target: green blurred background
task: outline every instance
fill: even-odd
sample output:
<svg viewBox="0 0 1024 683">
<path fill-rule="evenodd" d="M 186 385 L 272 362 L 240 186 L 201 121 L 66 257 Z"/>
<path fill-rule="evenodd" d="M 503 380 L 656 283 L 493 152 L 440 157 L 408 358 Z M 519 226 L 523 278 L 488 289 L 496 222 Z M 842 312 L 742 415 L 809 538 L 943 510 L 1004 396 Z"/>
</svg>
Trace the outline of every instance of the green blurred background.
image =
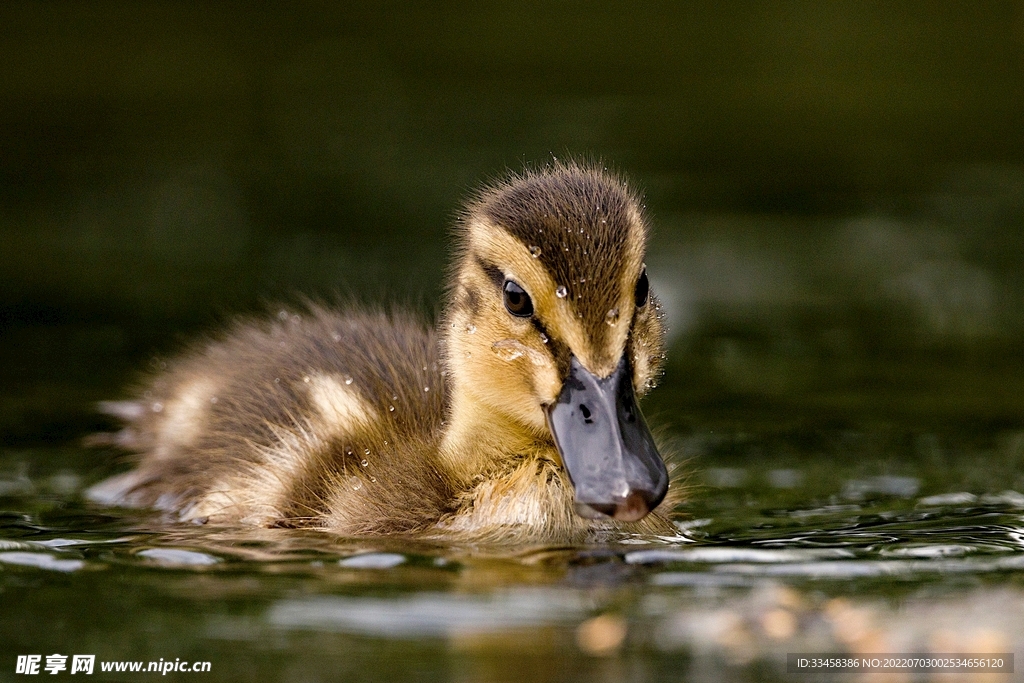
<svg viewBox="0 0 1024 683">
<path fill-rule="evenodd" d="M 0 4 L 0 438 L 11 444 L 71 439 L 99 425 L 87 406 L 113 395 L 153 358 L 232 317 L 304 295 L 404 302 L 428 312 L 436 310 L 446 258 L 446 231 L 463 198 L 483 180 L 570 154 L 602 159 L 643 188 L 657 232 L 648 260 L 654 283 L 666 303 L 673 332 L 669 371 L 650 408 L 680 430 L 721 419 L 773 425 L 968 424 L 988 429 L 1024 424 L 1024 284 L 1018 276 L 1024 239 L 1024 3 L 813 2 L 487 3 L 25 2 Z"/>
</svg>

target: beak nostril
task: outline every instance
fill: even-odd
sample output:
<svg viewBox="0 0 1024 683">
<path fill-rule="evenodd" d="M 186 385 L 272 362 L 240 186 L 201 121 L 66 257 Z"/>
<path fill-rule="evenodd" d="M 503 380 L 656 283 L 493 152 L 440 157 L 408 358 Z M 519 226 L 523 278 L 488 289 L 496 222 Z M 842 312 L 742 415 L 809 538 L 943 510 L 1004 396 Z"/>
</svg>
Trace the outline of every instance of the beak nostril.
<svg viewBox="0 0 1024 683">
<path fill-rule="evenodd" d="M 589 408 L 584 404 L 580 404 L 579 408 L 582 415 L 586 424 L 593 424 L 592 414 Z"/>
</svg>

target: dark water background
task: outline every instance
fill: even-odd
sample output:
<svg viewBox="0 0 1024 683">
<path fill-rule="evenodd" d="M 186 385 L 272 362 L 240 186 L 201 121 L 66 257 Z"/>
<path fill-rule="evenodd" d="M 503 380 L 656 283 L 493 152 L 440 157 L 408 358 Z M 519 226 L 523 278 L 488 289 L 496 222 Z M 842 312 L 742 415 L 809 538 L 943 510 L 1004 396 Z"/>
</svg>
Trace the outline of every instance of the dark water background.
<svg viewBox="0 0 1024 683">
<path fill-rule="evenodd" d="M 533 3 L 212 4 L 8 2 L 0 6 L 0 680 L 14 680 L 17 654 L 96 654 L 99 660 L 209 659 L 212 673 L 169 675 L 192 680 L 812 680 L 784 670 L 786 652 L 1020 652 L 1024 630 L 1024 280 L 1024 3 Z M 463 548 L 394 546 L 287 533 L 252 535 L 156 528 L 147 515 L 95 508 L 81 501 L 80 490 L 122 466 L 116 453 L 80 449 L 80 437 L 107 425 L 91 410 L 182 344 L 238 315 L 304 295 L 407 304 L 433 314 L 443 287 L 446 231 L 463 198 L 485 179 L 573 154 L 602 159 L 642 187 L 657 231 L 647 261 L 674 335 L 665 382 L 644 406 L 694 472 L 678 539 L 624 539 L 620 546 L 533 550 L 510 558 Z M 109 680 L 140 680 L 157 674 L 119 674 Z"/>
</svg>

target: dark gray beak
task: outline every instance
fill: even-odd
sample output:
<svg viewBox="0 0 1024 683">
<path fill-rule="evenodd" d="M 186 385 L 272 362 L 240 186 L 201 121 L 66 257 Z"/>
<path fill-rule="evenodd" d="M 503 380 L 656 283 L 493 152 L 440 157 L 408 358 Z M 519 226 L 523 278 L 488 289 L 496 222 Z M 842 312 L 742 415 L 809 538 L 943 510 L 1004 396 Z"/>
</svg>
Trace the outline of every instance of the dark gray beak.
<svg viewBox="0 0 1024 683">
<path fill-rule="evenodd" d="M 571 361 L 569 375 L 556 402 L 547 407 L 547 420 L 564 465 L 574 486 L 576 511 L 580 516 L 593 518 L 607 516 L 626 521 L 635 521 L 643 518 L 663 500 L 668 488 L 668 474 L 645 421 L 637 406 L 630 365 L 625 355 L 611 376 L 600 379 L 586 370 L 574 356 Z"/>
</svg>

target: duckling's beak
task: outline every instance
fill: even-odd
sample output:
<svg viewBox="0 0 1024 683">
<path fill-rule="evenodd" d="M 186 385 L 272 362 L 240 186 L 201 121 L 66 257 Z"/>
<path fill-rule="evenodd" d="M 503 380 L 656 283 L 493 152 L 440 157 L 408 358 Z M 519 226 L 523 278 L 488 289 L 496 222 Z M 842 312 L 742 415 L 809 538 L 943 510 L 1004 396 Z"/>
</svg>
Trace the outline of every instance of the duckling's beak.
<svg viewBox="0 0 1024 683">
<path fill-rule="evenodd" d="M 608 516 L 627 522 L 642 519 L 662 501 L 668 489 L 668 474 L 648 427 L 637 405 L 629 360 L 624 355 L 614 372 L 602 380 L 590 372 L 573 356 L 569 372 L 557 401 L 547 407 L 547 419 L 560 455 L 575 489 L 576 513 L 589 518 Z"/>
</svg>

